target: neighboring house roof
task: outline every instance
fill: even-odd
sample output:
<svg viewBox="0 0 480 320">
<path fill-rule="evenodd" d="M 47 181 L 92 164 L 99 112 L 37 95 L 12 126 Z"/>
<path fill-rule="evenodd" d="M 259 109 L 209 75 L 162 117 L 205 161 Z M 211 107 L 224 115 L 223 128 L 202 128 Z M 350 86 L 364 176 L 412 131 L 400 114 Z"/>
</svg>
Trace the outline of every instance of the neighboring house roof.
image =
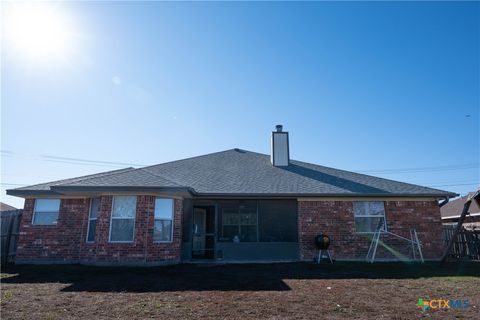
<svg viewBox="0 0 480 320">
<path fill-rule="evenodd" d="M 0 212 L 9 211 L 17 210 L 18 209 L 14 207 L 9 205 L 2 202 L 0 202 Z"/>
<path fill-rule="evenodd" d="M 467 201 L 469 197 L 473 196 L 474 192 L 471 192 L 464 196 L 449 202 L 441 207 L 441 213 L 442 219 L 457 218 L 459 217 L 463 210 L 465 202 Z M 480 213 L 480 208 L 476 201 L 472 201 L 469 209 L 469 213 L 472 214 Z"/>
<path fill-rule="evenodd" d="M 459 217 L 462 215 L 458 214 L 460 215 L 451 216 L 447 216 L 443 217 L 442 215 L 442 220 L 455 219 L 461 218 Z M 480 217 L 480 212 L 476 213 L 469 213 L 467 217 Z"/>
<path fill-rule="evenodd" d="M 7 190 L 8 194 L 21 196 L 38 191 L 50 190 L 50 192 L 63 193 L 97 190 L 136 190 L 140 189 L 159 190 L 185 190 L 195 195 L 202 196 L 417 196 L 454 197 L 455 193 L 415 185 L 327 167 L 299 161 L 291 160 L 289 165 L 285 167 L 276 167 L 271 164 L 269 155 L 238 149 L 232 149 L 224 151 L 137 169 L 130 168 L 77 178 L 64 180 L 39 185 Z"/>
</svg>

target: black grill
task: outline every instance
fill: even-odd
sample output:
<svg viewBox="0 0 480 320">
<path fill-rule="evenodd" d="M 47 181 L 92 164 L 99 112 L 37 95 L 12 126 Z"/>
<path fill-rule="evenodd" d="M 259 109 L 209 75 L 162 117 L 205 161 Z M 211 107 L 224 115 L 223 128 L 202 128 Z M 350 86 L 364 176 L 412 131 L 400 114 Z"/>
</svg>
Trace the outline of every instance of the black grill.
<svg viewBox="0 0 480 320">
<path fill-rule="evenodd" d="M 323 234 L 320 234 L 315 237 L 315 243 L 316 247 L 320 250 L 327 250 L 330 244 L 330 239 L 327 235 Z"/>
</svg>

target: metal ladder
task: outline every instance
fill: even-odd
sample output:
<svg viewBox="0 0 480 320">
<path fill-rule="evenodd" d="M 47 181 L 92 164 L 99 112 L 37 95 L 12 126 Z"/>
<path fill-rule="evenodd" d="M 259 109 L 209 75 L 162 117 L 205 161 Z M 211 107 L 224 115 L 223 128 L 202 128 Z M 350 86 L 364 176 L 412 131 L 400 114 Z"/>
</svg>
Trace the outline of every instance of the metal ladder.
<svg viewBox="0 0 480 320">
<path fill-rule="evenodd" d="M 413 259 L 416 260 L 415 247 L 415 245 L 417 249 L 420 256 L 421 262 L 424 263 L 424 259 L 421 247 L 422 245 L 420 241 L 419 240 L 418 235 L 415 228 L 411 228 L 413 229 L 410 229 L 411 242 L 412 246 Z"/>
<path fill-rule="evenodd" d="M 421 247 L 423 247 L 419 239 L 415 228 L 410 229 L 410 239 L 404 237 L 385 230 L 381 225 L 375 232 L 372 238 L 372 240 L 366 257 L 366 261 L 372 263 L 375 261 L 375 257 L 378 246 L 379 240 L 382 233 L 386 233 L 406 241 L 410 242 L 412 246 L 413 259 L 416 260 L 416 250 L 418 250 L 421 262 L 424 263 L 424 259 Z"/>
<path fill-rule="evenodd" d="M 368 252 L 366 258 L 366 260 L 370 262 L 371 263 L 373 263 L 375 258 L 376 252 L 377 249 L 380 236 L 383 229 L 383 227 L 379 227 L 375 232 L 372 238 L 371 244 L 370 244 Z"/>
</svg>

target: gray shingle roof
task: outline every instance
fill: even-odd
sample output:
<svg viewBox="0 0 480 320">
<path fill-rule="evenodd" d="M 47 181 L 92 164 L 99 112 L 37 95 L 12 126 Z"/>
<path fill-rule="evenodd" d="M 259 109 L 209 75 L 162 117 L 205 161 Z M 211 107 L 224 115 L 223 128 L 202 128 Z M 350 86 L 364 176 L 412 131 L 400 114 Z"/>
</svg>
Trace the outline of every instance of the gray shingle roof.
<svg viewBox="0 0 480 320">
<path fill-rule="evenodd" d="M 66 179 L 59 180 L 45 183 L 38 184 L 7 190 L 7 194 L 10 191 L 50 191 L 51 187 L 64 184 L 66 185 L 84 180 L 94 178 L 102 177 L 114 174 L 118 174 L 130 171 L 135 170 L 135 168 L 130 167 L 128 168 L 120 169 L 94 174 L 78 177 Z"/>
<path fill-rule="evenodd" d="M 442 218 L 455 217 L 459 217 L 459 216 L 462 212 L 465 202 L 469 199 L 467 198 L 472 197 L 475 192 L 471 192 L 464 196 L 449 202 L 440 208 Z M 475 201 L 472 201 L 468 212 L 471 213 L 480 213 L 480 208 L 479 204 Z"/>
<path fill-rule="evenodd" d="M 91 176 L 71 179 L 51 183 L 11 190 L 34 190 L 40 186 L 44 189 L 47 185 L 56 192 L 63 192 L 74 189 L 79 190 L 95 187 L 114 188 L 120 187 L 131 188 L 141 187 L 158 188 L 185 188 L 198 195 L 228 195 L 233 196 L 251 195 L 288 196 L 292 195 L 301 196 L 401 196 L 455 196 L 455 193 L 385 179 L 327 167 L 293 160 L 288 167 L 276 167 L 272 166 L 268 155 L 237 149 L 232 149 L 215 153 L 161 164 L 137 169 L 130 168 Z"/>
</svg>

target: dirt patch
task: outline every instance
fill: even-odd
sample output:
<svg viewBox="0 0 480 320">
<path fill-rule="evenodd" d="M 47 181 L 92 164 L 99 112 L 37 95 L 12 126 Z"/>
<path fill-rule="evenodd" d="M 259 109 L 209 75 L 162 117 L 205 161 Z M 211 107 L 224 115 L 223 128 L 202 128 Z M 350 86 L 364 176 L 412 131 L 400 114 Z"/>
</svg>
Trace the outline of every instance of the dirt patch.
<svg viewBox="0 0 480 320">
<path fill-rule="evenodd" d="M 143 319 L 147 318 L 192 319 L 216 319 L 220 318 L 245 319 L 307 319 L 311 318 L 334 319 L 403 319 L 426 318 L 441 319 L 446 318 L 479 319 L 480 263 L 452 263 L 441 269 L 432 264 L 421 265 L 337 263 L 333 265 L 319 265 L 304 263 L 260 265 L 183 265 L 153 268 L 98 268 L 79 266 L 22 266 L 3 268 L 1 279 L 1 319 L 76 319 L 80 318 L 99 319 Z M 423 312 L 415 305 L 418 299 L 468 299 L 471 306 L 467 309 L 427 310 Z"/>
</svg>

